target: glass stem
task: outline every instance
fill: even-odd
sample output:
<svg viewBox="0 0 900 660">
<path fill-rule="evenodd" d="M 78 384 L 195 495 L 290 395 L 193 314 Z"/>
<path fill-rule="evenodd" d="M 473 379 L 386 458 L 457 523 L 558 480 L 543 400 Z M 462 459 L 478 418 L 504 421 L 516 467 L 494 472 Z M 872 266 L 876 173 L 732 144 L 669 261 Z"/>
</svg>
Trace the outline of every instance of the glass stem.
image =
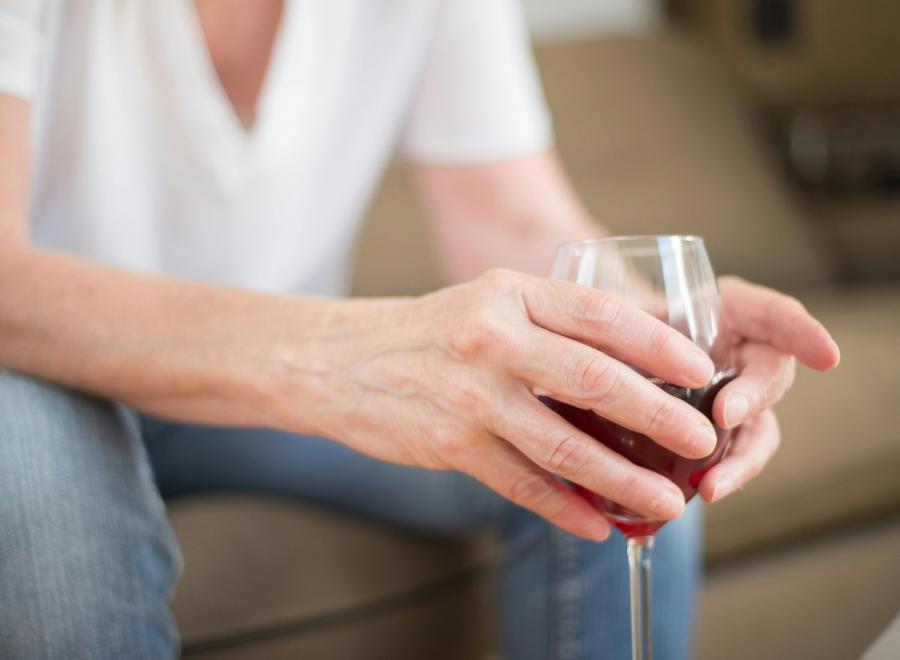
<svg viewBox="0 0 900 660">
<path fill-rule="evenodd" d="M 654 536 L 636 536 L 628 538 L 627 546 L 630 580 L 631 622 L 632 650 L 632 660 L 652 660 L 651 590 L 651 553 L 654 541 Z"/>
</svg>

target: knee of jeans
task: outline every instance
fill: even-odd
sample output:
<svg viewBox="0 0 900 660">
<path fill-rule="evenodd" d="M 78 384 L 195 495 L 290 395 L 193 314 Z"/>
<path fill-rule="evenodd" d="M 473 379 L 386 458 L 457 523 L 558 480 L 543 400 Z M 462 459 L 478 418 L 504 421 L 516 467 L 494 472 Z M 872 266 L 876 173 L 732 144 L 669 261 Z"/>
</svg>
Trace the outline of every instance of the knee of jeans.
<svg viewBox="0 0 900 660">
<path fill-rule="evenodd" d="M 1 593 L 39 596 L 42 590 L 120 589 L 111 576 L 119 575 L 121 585 L 136 579 L 151 582 L 150 588 L 170 592 L 180 571 L 180 554 L 161 500 L 155 486 L 133 413 L 114 404 L 26 377 L 0 372 L 0 575 Z M 124 592 L 117 595 L 126 603 L 131 597 Z"/>
</svg>

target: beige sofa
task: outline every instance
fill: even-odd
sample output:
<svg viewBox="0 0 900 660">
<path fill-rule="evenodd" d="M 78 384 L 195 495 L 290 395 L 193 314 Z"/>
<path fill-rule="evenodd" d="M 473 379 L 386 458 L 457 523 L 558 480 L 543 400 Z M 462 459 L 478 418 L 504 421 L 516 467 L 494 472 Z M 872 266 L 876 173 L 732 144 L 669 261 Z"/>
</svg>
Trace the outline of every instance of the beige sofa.
<svg viewBox="0 0 900 660">
<path fill-rule="evenodd" d="M 678 232 L 706 235 L 717 268 L 792 290 L 826 322 L 843 348 L 843 363 L 828 376 L 800 372 L 795 392 L 779 407 L 785 445 L 768 470 L 746 490 L 709 509 L 706 554 L 708 568 L 699 623 L 698 658 L 843 660 L 857 657 L 900 608 L 900 284 L 887 282 L 843 286 L 835 279 L 837 260 L 860 251 L 838 249 L 821 228 L 823 210 L 810 204 L 786 182 L 746 103 L 696 41 L 673 35 L 541 47 L 537 54 L 556 121 L 559 145 L 576 184 L 597 218 L 617 233 Z M 495 651 L 491 610 L 493 545 L 487 537 L 458 544 L 412 536 L 292 503 L 258 498 L 211 496 L 172 503 L 171 513 L 183 547 L 187 568 L 174 605 L 184 634 L 185 657 L 243 659 L 287 658 L 396 659 L 484 658 Z M 361 294 L 422 292 L 441 284 L 426 247 L 428 239 L 400 168 L 387 176 L 361 244 L 356 290 Z M 868 206 L 895 220 L 884 241 L 896 240 L 895 249 L 879 244 L 884 259 L 900 259 L 899 202 L 875 201 Z M 826 212 L 841 215 L 841 205 L 829 205 Z M 853 223 L 853 206 L 841 222 Z"/>
</svg>

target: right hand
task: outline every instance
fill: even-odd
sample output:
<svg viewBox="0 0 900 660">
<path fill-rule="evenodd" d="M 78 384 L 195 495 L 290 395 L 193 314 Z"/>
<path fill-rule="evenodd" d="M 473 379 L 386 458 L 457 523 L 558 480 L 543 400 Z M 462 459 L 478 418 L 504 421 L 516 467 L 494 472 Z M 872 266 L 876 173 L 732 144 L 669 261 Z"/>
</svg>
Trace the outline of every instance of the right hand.
<svg viewBox="0 0 900 660">
<path fill-rule="evenodd" d="M 672 383 L 693 388 L 707 383 L 714 371 L 712 361 L 687 338 L 655 318 L 599 290 L 498 269 L 473 280 L 417 299 L 339 302 L 323 322 L 323 342 L 335 343 L 315 370 L 327 391 L 323 432 L 364 453 L 383 460 L 435 469 L 452 469 L 471 475 L 508 499 L 535 512 L 561 528 L 588 539 L 602 540 L 609 534 L 609 524 L 597 511 L 554 477 L 562 477 L 649 517 L 669 520 L 680 516 L 685 504 L 680 490 L 664 477 L 637 466 L 576 429 L 539 402 L 542 394 L 586 409 L 643 434 L 679 454 L 693 458 L 708 455 L 717 443 L 713 427 L 702 414 L 661 390 L 625 363 Z"/>
</svg>

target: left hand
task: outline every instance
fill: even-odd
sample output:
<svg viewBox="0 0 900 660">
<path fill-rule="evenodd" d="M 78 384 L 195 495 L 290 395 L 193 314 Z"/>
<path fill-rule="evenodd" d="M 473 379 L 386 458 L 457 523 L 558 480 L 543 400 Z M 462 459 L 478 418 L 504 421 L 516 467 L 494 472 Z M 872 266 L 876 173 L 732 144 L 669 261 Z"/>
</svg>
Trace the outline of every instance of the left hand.
<svg viewBox="0 0 900 660">
<path fill-rule="evenodd" d="M 726 457 L 705 475 L 699 487 L 700 495 L 709 502 L 717 501 L 741 488 L 757 475 L 774 454 L 780 443 L 779 427 L 771 407 L 782 398 L 794 381 L 796 360 L 817 371 L 826 371 L 835 367 L 840 359 L 839 348 L 822 324 L 809 314 L 800 302 L 786 295 L 735 277 L 724 277 L 719 280 L 722 305 L 723 327 L 730 334 L 727 338 L 734 349 L 738 376 L 719 392 L 712 408 L 715 424 L 724 428 L 737 428 Z"/>
</svg>

